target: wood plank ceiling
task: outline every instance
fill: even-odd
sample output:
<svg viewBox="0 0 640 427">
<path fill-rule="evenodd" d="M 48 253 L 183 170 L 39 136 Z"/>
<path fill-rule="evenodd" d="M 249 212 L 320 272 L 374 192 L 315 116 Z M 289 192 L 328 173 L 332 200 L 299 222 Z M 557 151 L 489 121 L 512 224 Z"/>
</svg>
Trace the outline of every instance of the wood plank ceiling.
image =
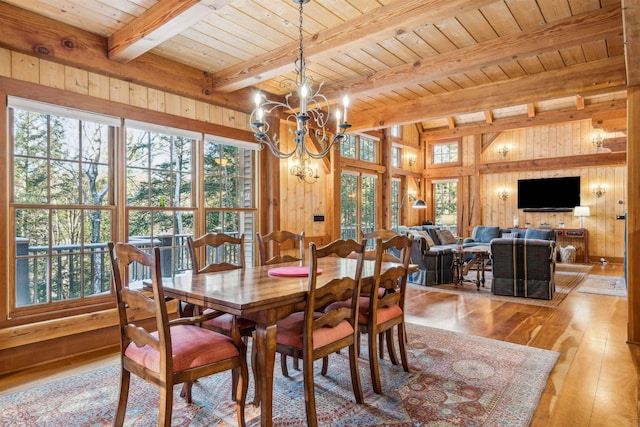
<svg viewBox="0 0 640 427">
<path fill-rule="evenodd" d="M 637 5 L 626 9 L 620 0 L 312 0 L 304 6 L 305 53 L 308 70 L 316 82 L 324 82 L 323 93 L 334 102 L 347 92 L 352 100 L 350 118 L 355 130 L 368 130 L 396 124 L 417 123 L 422 131 L 436 135 L 439 129 L 488 126 L 516 117 L 526 121 L 553 111 L 575 112 L 590 108 L 595 112 L 620 107 L 619 99 L 625 100 L 627 81 L 640 84 Z M 250 109 L 249 93 L 252 87 L 283 96 L 279 83 L 285 77 L 293 78 L 293 62 L 298 52 L 298 5 L 291 0 L 0 0 L 0 26 L 5 27 L 0 46 L 18 50 L 38 51 L 28 29 L 29 12 L 103 38 L 103 52 L 92 52 L 97 59 L 104 55 L 111 64 L 107 71 L 122 75 L 122 64 L 150 63 L 160 58 L 206 72 L 212 100 L 241 99 L 241 108 Z M 47 51 L 50 59 L 65 62 L 65 58 Z M 141 75 L 128 77 L 146 83 Z M 26 14 L 17 14 L 15 7 L 23 9 Z"/>
</svg>

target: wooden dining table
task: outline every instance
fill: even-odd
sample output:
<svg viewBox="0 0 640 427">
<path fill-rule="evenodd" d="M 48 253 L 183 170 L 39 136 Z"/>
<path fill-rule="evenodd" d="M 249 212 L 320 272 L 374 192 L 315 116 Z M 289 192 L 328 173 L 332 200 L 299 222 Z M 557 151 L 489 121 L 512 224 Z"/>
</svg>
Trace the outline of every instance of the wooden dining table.
<svg viewBox="0 0 640 427">
<path fill-rule="evenodd" d="M 257 347 L 257 366 L 256 391 L 261 407 L 261 426 L 272 426 L 273 410 L 272 404 L 277 321 L 296 311 L 303 311 L 308 288 L 308 276 L 286 277 L 269 275 L 269 270 L 275 268 L 301 265 L 297 262 L 193 275 L 189 273 L 171 278 L 162 279 L 165 295 L 193 304 L 222 311 L 250 319 L 256 322 L 256 334 L 254 343 Z M 351 275 L 356 267 L 356 259 L 327 257 L 318 260 L 318 268 L 322 270 L 318 280 L 327 281 L 334 277 Z M 363 270 L 363 277 L 372 276 L 374 265 L 373 260 L 365 260 Z M 393 263 L 383 263 L 383 269 L 396 265 Z"/>
</svg>

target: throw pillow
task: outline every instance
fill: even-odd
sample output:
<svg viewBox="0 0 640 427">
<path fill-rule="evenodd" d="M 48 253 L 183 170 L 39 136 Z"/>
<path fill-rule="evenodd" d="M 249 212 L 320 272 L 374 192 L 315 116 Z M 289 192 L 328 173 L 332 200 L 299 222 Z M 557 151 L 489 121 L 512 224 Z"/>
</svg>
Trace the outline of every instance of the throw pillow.
<svg viewBox="0 0 640 427">
<path fill-rule="evenodd" d="M 431 247 L 436 246 L 435 242 L 433 240 L 427 231 L 418 231 L 417 233 L 426 240 L 428 246 Z"/>
<path fill-rule="evenodd" d="M 513 232 L 509 233 L 502 233 L 501 237 L 507 239 L 514 239 L 518 237 L 518 233 L 516 232 Z"/>
<path fill-rule="evenodd" d="M 455 244 L 457 241 L 456 237 L 448 230 L 436 230 L 436 232 L 440 240 L 443 245 L 451 244 Z"/>
</svg>

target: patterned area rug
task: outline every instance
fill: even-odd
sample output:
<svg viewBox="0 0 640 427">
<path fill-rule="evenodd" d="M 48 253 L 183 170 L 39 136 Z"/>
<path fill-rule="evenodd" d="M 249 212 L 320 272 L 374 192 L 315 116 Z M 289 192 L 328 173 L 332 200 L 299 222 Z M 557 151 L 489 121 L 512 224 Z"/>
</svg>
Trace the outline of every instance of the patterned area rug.
<svg viewBox="0 0 640 427">
<path fill-rule="evenodd" d="M 365 403 L 361 405 L 354 403 L 346 354 L 331 355 L 329 372 L 326 377 L 316 374 L 316 395 L 319 424 L 325 426 L 392 426 L 528 426 L 537 406 L 549 374 L 560 353 L 416 325 L 407 324 L 411 372 L 407 373 L 387 360 L 381 363 L 381 373 L 384 395 L 377 395 L 372 392 L 367 360 L 361 360 L 360 371 Z M 111 426 L 117 399 L 119 366 L 110 366 L 105 368 L 0 397 L 0 426 Z M 179 395 L 180 386 L 175 388 L 172 425 L 189 426 L 233 426 L 237 424 L 233 406 L 230 400 L 230 374 L 225 373 L 198 380 L 193 389 L 194 403 L 188 406 Z M 305 426 L 306 422 L 301 372 L 290 369 L 291 378 L 282 377 L 277 361 L 274 389 L 274 426 Z M 158 393 L 156 388 L 133 377 L 125 423 L 129 426 L 154 426 L 157 422 Z M 249 426 L 259 425 L 259 409 L 248 403 L 246 413 Z M 248 402 L 253 397 L 253 379 L 250 383 Z"/>
<path fill-rule="evenodd" d="M 432 290 L 440 292 L 459 294 L 462 293 L 467 296 L 493 299 L 517 303 L 533 305 L 554 307 L 559 305 L 570 292 L 579 284 L 586 279 L 592 266 L 580 264 L 568 264 L 558 263 L 556 266 L 556 289 L 553 298 L 549 300 L 495 295 L 491 293 L 491 283 L 492 275 L 491 271 L 486 271 L 485 276 L 486 281 L 483 287 L 478 290 L 475 283 L 466 282 L 462 285 L 450 284 L 437 285 L 428 287 Z M 464 278 L 476 280 L 476 271 L 472 270 Z"/>
<path fill-rule="evenodd" d="M 621 297 L 627 298 L 627 289 L 625 280 L 623 277 L 609 276 L 591 275 L 581 284 L 577 292 Z"/>
</svg>

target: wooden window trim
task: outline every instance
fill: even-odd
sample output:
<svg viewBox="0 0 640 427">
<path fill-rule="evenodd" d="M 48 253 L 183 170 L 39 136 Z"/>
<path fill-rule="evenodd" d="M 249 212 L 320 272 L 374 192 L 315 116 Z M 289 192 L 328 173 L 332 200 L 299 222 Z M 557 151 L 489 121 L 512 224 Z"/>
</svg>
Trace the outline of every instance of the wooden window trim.
<svg viewBox="0 0 640 427">
<path fill-rule="evenodd" d="M 427 152 L 428 166 L 430 168 L 446 168 L 453 167 L 462 166 L 462 150 L 463 146 L 461 137 L 456 138 L 429 141 L 427 146 L 428 154 Z M 434 163 L 433 158 L 433 147 L 437 145 L 444 145 L 451 144 L 456 142 L 458 146 L 458 161 L 454 162 L 442 163 Z"/>
</svg>

